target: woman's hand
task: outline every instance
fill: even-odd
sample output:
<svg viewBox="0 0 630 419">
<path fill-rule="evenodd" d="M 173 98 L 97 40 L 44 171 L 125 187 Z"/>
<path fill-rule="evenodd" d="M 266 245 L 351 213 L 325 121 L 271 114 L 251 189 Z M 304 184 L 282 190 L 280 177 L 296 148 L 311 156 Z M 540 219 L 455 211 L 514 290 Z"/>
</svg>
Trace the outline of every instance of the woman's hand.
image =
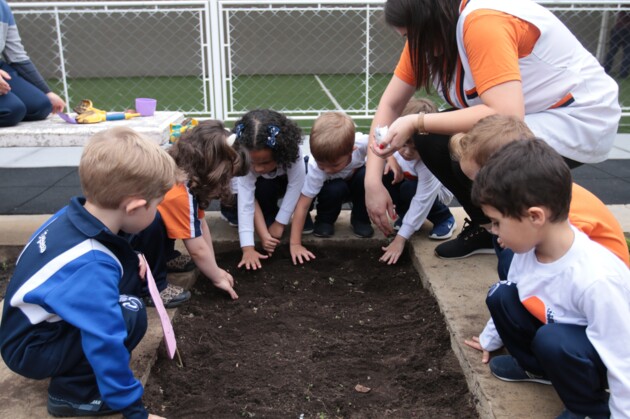
<svg viewBox="0 0 630 419">
<path fill-rule="evenodd" d="M 394 233 L 390 221 L 397 218 L 393 202 L 387 190 L 379 178 L 379 183 L 372 185 L 365 184 L 365 201 L 368 213 L 371 220 L 386 237 Z"/>
<path fill-rule="evenodd" d="M 388 129 L 387 134 L 383 140 L 378 144 L 375 142 L 372 143 L 372 151 L 378 156 L 382 158 L 386 158 L 390 156 L 404 145 L 408 139 L 413 136 L 417 129 L 418 114 L 411 114 L 400 117 L 394 121 Z"/>
<path fill-rule="evenodd" d="M 254 246 L 246 246 L 242 248 L 243 254 L 240 263 L 236 266 L 240 269 L 243 265 L 247 270 L 256 270 L 262 268 L 260 260 L 263 259 L 267 259 L 269 256 L 261 254 L 255 250 Z"/>
<path fill-rule="evenodd" d="M 487 364 L 489 361 L 490 357 L 490 353 L 482 348 L 478 336 L 474 336 L 469 340 L 464 340 L 464 343 L 468 346 L 474 349 L 482 352 L 482 363 Z"/>
<path fill-rule="evenodd" d="M 46 94 L 50 101 L 52 105 L 52 113 L 54 113 L 63 112 L 65 108 L 66 104 L 64 100 L 56 94 L 54 92 L 50 92 Z"/>
<path fill-rule="evenodd" d="M 238 299 L 238 294 L 233 290 L 234 284 L 234 280 L 231 274 L 226 271 L 222 269 L 219 269 L 219 274 L 211 278 L 210 278 L 214 286 L 227 292 L 233 300 Z"/>
<path fill-rule="evenodd" d="M 5 80 L 11 80 L 11 76 L 6 71 L 2 70 L 0 70 L 0 95 L 4 95 L 11 91 L 11 87 L 7 81 Z"/>
<path fill-rule="evenodd" d="M 292 259 L 294 265 L 297 265 L 297 261 L 301 264 L 307 261 L 315 260 L 315 255 L 307 249 L 301 244 L 290 244 L 290 251 Z"/>
</svg>

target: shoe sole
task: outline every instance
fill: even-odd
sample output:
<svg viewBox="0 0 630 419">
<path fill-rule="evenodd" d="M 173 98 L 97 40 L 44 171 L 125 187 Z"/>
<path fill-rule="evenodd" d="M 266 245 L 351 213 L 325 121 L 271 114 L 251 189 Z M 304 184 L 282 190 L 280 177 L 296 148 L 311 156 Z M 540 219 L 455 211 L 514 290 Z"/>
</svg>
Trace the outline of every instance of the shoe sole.
<svg viewBox="0 0 630 419">
<path fill-rule="evenodd" d="M 54 417 L 86 417 L 105 416 L 109 416 L 114 415 L 119 412 L 109 409 L 110 410 L 94 411 L 79 410 L 65 404 L 57 404 L 49 402 L 47 408 L 49 414 Z"/>
<path fill-rule="evenodd" d="M 224 216 L 221 213 L 220 218 L 223 220 L 227 222 L 230 227 L 238 227 L 238 224 L 230 221 Z"/>
<path fill-rule="evenodd" d="M 506 382 L 529 382 L 541 384 L 546 385 L 552 385 L 551 381 L 543 379 L 530 378 L 524 379 L 510 379 L 503 377 L 500 376 L 491 371 L 494 376 L 499 379 Z"/>
<path fill-rule="evenodd" d="M 444 259 L 450 259 L 448 260 L 455 259 L 463 259 L 472 256 L 482 254 L 494 254 L 496 253 L 494 249 L 486 248 L 482 248 L 484 249 L 478 249 L 471 252 L 465 255 L 450 257 L 443 256 L 438 254 L 437 251 L 434 251 L 434 255 L 439 258 Z"/>
<path fill-rule="evenodd" d="M 333 236 L 331 235 L 327 235 L 319 234 L 314 232 L 312 233 L 315 237 L 324 238 L 329 238 Z"/>
</svg>

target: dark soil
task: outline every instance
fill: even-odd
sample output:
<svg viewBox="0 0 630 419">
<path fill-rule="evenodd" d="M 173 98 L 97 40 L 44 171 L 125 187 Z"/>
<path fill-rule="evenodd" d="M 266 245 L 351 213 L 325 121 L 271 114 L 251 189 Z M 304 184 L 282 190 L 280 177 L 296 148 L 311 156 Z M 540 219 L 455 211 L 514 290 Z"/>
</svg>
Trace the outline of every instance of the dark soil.
<svg viewBox="0 0 630 419">
<path fill-rule="evenodd" d="M 232 269 L 240 299 L 234 302 L 204 279 L 197 280 L 192 299 L 181 308 L 174 325 L 183 367 L 178 367 L 177 358 L 169 360 L 162 349 L 147 383 L 144 400 L 150 412 L 171 418 L 384 418 L 423 418 L 432 417 L 477 418 L 474 402 L 450 345 L 449 335 L 435 300 L 422 286 L 419 277 L 407 255 L 394 267 L 378 263 L 379 249 L 353 249 L 329 247 L 314 250 L 317 260 L 301 267 L 291 265 L 289 254 L 277 254 L 265 263 L 261 271 L 249 272 Z M 236 266 L 241 257 L 239 251 L 218 256 L 221 266 Z M 357 384 L 370 388 L 366 394 L 356 390 Z"/>
<path fill-rule="evenodd" d="M 16 259 L 8 258 L 0 261 L 0 300 L 4 298 L 9 280 L 13 274 L 15 266 Z"/>
</svg>

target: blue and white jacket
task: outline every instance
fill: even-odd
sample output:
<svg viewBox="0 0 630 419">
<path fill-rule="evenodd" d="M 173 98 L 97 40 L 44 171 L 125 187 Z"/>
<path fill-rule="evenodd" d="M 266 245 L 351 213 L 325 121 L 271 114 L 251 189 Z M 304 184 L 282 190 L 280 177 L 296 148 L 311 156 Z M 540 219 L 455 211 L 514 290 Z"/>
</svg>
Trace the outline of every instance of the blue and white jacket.
<svg viewBox="0 0 630 419">
<path fill-rule="evenodd" d="M 127 329 L 119 304 L 120 294 L 134 294 L 138 284 L 138 257 L 126 241 L 113 233 L 83 207 L 84 199 L 74 197 L 71 202 L 52 217 L 33 235 L 20 256 L 13 276 L 7 288 L 0 327 L 0 351 L 7 365 L 18 373 L 27 375 L 28 371 L 20 371 L 22 351 L 32 345 L 43 345 L 58 338 L 70 325 L 80 330 L 82 348 L 93 369 L 102 399 L 111 408 L 121 411 L 126 418 L 147 418 L 141 399 L 144 389 L 129 367 L 130 354 L 124 343 L 127 336 Z M 28 370 L 37 371 L 37 365 L 29 365 Z M 42 358 L 41 365 L 50 361 Z"/>
</svg>

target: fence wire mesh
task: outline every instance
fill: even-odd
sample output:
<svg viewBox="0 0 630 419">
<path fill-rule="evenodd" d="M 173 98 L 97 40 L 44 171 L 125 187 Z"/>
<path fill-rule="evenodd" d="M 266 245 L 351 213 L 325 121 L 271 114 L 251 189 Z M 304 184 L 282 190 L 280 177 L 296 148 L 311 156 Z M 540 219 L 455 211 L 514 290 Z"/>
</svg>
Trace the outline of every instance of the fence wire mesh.
<svg viewBox="0 0 630 419">
<path fill-rule="evenodd" d="M 110 110 L 131 108 L 135 97 L 148 96 L 157 98 L 160 110 L 180 111 L 186 114 L 232 120 L 252 108 L 273 108 L 299 119 L 311 119 L 324 110 L 342 110 L 356 117 L 371 117 L 397 63 L 404 40 L 383 22 L 382 2 L 309 2 L 247 2 L 236 0 L 208 0 L 204 1 L 130 1 L 10 3 L 27 51 L 53 89 L 66 97 L 71 106 L 88 97 L 98 107 Z M 560 18 L 603 64 L 608 56 L 607 70 L 620 84 L 620 102 L 626 112 L 630 110 L 630 86 L 626 78 L 630 69 L 630 27 L 620 35 L 611 36 L 626 13 L 630 13 L 630 3 L 586 3 L 555 1 L 543 4 Z"/>
</svg>

